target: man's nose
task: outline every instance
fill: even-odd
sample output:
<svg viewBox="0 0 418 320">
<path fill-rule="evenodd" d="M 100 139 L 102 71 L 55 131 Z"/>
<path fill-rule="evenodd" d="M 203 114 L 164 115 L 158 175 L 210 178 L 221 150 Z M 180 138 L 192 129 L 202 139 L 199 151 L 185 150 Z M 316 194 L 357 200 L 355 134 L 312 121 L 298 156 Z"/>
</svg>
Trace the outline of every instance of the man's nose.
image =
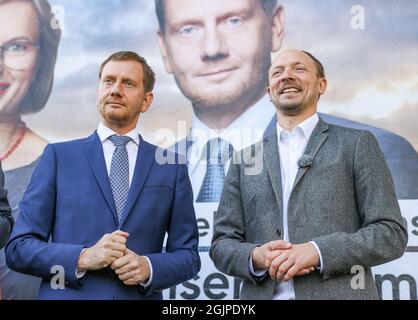
<svg viewBox="0 0 418 320">
<path fill-rule="evenodd" d="M 206 28 L 206 32 L 203 41 L 204 41 L 203 46 L 203 57 L 202 55 L 203 60 L 214 60 L 226 57 L 228 54 L 227 47 L 222 35 L 217 29 L 215 25 L 210 27 Z"/>
<path fill-rule="evenodd" d="M 116 81 L 112 87 L 111 90 L 110 94 L 113 96 L 121 96 L 122 88 L 121 90 L 122 84 L 120 81 Z"/>
<path fill-rule="evenodd" d="M 281 82 L 282 81 L 286 81 L 290 79 L 294 79 L 294 75 L 291 69 L 289 68 L 285 68 L 282 73 L 280 77 Z"/>
</svg>

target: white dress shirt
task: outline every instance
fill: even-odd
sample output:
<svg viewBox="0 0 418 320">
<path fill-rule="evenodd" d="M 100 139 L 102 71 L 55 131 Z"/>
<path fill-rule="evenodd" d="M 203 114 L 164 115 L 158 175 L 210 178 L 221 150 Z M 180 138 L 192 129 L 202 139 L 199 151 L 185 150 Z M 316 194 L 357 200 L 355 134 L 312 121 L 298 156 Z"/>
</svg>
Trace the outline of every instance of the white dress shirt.
<svg viewBox="0 0 418 320">
<path fill-rule="evenodd" d="M 97 133 L 102 144 L 104 157 L 105 162 L 108 176 L 110 176 L 110 171 L 113 154 L 116 148 L 114 144 L 109 138 L 113 135 L 117 135 L 117 133 L 107 127 L 102 123 L 100 123 L 97 130 Z M 132 181 L 137 159 L 138 149 L 140 142 L 138 129 L 136 128 L 123 136 L 129 136 L 132 140 L 127 143 L 126 146 L 129 162 L 129 188 L 131 185 Z M 153 274 L 153 270 L 151 262 L 148 257 L 145 256 L 149 264 L 150 268 L 150 277 L 147 283 L 141 285 L 148 287 L 152 282 Z M 77 277 L 80 278 L 84 276 L 87 272 L 78 272 L 78 269 L 76 272 Z M 82 253 L 86 249 L 83 249 Z"/>
<path fill-rule="evenodd" d="M 210 128 L 202 122 L 193 114 L 192 127 L 190 131 L 190 135 L 193 142 L 188 153 L 188 169 L 193 191 L 195 201 L 199 194 L 207 168 L 207 156 L 204 151 L 206 146 L 209 141 L 216 138 L 220 138 L 226 141 L 232 145 L 235 151 L 239 151 L 257 142 L 262 139 L 265 131 L 276 112 L 274 107 L 269 100 L 267 95 L 251 107 L 226 128 L 221 131 Z M 230 160 L 225 163 L 225 176 L 230 163 Z"/>
<path fill-rule="evenodd" d="M 277 123 L 278 147 L 280 158 L 281 180 L 282 184 L 283 206 L 283 240 L 289 241 L 288 224 L 288 203 L 296 176 L 299 168 L 298 165 L 298 160 L 300 159 L 304 152 L 309 139 L 313 131 L 319 120 L 318 115 L 314 113 L 314 115 L 302 122 L 290 132 L 284 129 Z M 277 282 L 272 300 L 294 300 L 295 296 L 293 280 L 285 282 Z M 257 276 L 261 276 L 265 274 L 265 271 L 258 272 L 253 270 L 252 260 L 250 260 L 250 269 L 251 273 Z M 321 269 L 322 271 L 322 258 L 319 249 L 315 243 L 311 241 L 320 255 Z"/>
<path fill-rule="evenodd" d="M 108 175 L 110 176 L 111 161 L 116 147 L 113 142 L 109 138 L 113 135 L 118 135 L 114 131 L 104 125 L 105 124 L 100 123 L 97 132 L 98 135 L 102 144 L 105 162 L 107 170 Z M 123 136 L 129 136 L 132 140 L 127 143 L 126 146 L 129 162 L 129 187 L 132 181 L 135 168 L 138 150 L 139 144 L 140 142 L 138 130 L 134 129 Z"/>
</svg>

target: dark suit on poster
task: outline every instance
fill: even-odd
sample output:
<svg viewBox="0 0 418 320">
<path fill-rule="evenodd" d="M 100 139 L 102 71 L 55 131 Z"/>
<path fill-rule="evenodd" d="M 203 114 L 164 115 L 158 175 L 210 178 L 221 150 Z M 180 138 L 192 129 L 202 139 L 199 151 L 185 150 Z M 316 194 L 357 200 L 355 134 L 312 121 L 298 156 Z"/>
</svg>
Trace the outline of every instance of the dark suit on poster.
<svg viewBox="0 0 418 320">
<path fill-rule="evenodd" d="M 394 182 L 396 194 L 398 199 L 418 199 L 418 154 L 411 144 L 404 138 L 396 134 L 386 130 L 369 125 L 334 116 L 319 113 L 322 119 L 327 123 L 344 127 L 369 131 L 374 135 L 378 142 L 392 175 Z"/>
<path fill-rule="evenodd" d="M 2 248 L 6 243 L 11 230 L 13 225 L 13 219 L 11 214 L 11 210 L 7 198 L 7 192 L 4 188 L 4 174 L 2 170 L 1 163 L 0 161 L 0 248 Z"/>
<path fill-rule="evenodd" d="M 14 270 L 43 278 L 39 294 L 40 299 L 162 299 L 161 290 L 192 278 L 201 267 L 197 249 L 198 243 L 198 232 L 194 213 L 192 193 L 186 166 L 177 164 L 157 164 L 155 159 L 156 147 L 140 139 L 136 164 L 132 182 L 121 222 L 119 225 L 99 136 L 95 133 L 87 138 L 69 142 L 54 144 L 47 146 L 20 205 L 21 213 L 6 249 L 7 264 Z M 141 286 L 125 286 L 109 267 L 98 271 L 88 271 L 82 279 L 77 279 L 76 274 L 77 261 L 83 248 L 93 245 L 105 234 L 119 229 L 130 233 L 126 246 L 136 253 L 148 257 L 152 264 L 153 274 L 151 286 L 146 290 Z M 64 266 L 66 290 L 53 290 L 50 285 L 51 269 L 55 265 Z M 167 231 L 168 236 L 166 253 L 162 253 L 163 241 Z"/>
<path fill-rule="evenodd" d="M 390 173 L 375 138 L 368 132 L 329 125 L 320 120 L 312 134 L 304 153 L 306 159 L 300 163 L 288 204 L 288 220 L 289 242 L 294 243 L 315 242 L 319 248 L 323 261 L 322 274 L 318 271 L 293 279 L 296 299 L 377 299 L 378 295 L 370 268 L 402 256 L 407 242 L 407 233 L 401 216 Z M 231 163 L 218 209 L 214 218 L 214 233 L 210 254 L 217 268 L 226 274 L 244 279 L 240 299 L 272 299 L 276 282 L 268 277 L 256 278 L 251 275 L 249 267 L 250 254 L 257 245 L 282 238 L 282 188 L 277 133 L 240 153 L 241 163 Z M 351 268 L 356 265 L 363 266 L 365 273 L 365 290 L 357 290 L 351 287 Z M 247 174 L 247 163 L 263 163 L 260 174 Z"/>
</svg>

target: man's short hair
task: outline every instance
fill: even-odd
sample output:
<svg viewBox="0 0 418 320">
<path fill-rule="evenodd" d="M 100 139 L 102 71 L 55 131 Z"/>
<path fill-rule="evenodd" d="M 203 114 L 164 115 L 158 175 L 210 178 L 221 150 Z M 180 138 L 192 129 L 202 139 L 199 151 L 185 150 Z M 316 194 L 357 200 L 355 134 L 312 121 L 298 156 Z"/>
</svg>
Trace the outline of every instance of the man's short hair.
<svg viewBox="0 0 418 320">
<path fill-rule="evenodd" d="M 306 51 L 301 51 L 304 53 L 309 56 L 314 63 L 316 67 L 317 71 L 317 76 L 321 78 L 325 78 L 325 71 L 323 66 L 321 62 L 314 56 L 310 53 Z"/>
<path fill-rule="evenodd" d="M 145 58 L 132 51 L 122 51 L 111 54 L 102 64 L 100 68 L 99 75 L 99 79 L 101 79 L 102 72 L 104 67 L 108 62 L 113 61 L 135 61 L 141 64 L 143 68 L 144 76 L 143 82 L 145 93 L 150 92 L 153 90 L 155 82 L 155 74 L 151 68 L 147 63 Z"/>
<path fill-rule="evenodd" d="M 165 0 L 155 0 L 155 5 L 156 13 L 158 20 L 159 24 L 160 32 L 164 33 L 165 31 Z M 270 18 L 274 15 L 276 7 L 277 7 L 277 0 L 260 0 L 263 8 L 266 13 Z"/>
</svg>

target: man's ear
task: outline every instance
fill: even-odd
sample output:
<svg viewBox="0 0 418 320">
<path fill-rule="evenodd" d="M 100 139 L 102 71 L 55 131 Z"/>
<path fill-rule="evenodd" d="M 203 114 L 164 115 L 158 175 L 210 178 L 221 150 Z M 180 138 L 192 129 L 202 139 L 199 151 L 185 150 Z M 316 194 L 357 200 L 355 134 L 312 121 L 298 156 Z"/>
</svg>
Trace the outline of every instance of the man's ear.
<svg viewBox="0 0 418 320">
<path fill-rule="evenodd" d="M 272 37 L 272 52 L 276 52 L 280 50 L 285 32 L 285 21 L 284 8 L 281 6 L 277 6 L 273 15 L 271 19 Z"/>
<path fill-rule="evenodd" d="M 319 94 L 318 101 L 325 92 L 327 88 L 327 80 L 324 78 L 320 78 L 319 81 Z"/>
<path fill-rule="evenodd" d="M 267 91 L 270 101 L 272 101 L 271 92 L 270 86 L 268 86 L 267 89 Z"/>
<path fill-rule="evenodd" d="M 141 107 L 140 111 L 141 113 L 145 113 L 150 107 L 153 101 L 153 93 L 150 91 L 145 94 L 144 100 Z"/>
<path fill-rule="evenodd" d="M 168 52 L 163 33 L 162 33 L 160 29 L 157 33 L 158 37 L 161 55 L 164 63 L 165 69 L 167 73 L 172 74 L 173 72 L 168 56 Z"/>
<path fill-rule="evenodd" d="M 325 92 L 327 88 L 327 80 L 325 78 L 321 78 L 319 81 L 319 91 L 320 95 L 323 95 Z"/>
</svg>

